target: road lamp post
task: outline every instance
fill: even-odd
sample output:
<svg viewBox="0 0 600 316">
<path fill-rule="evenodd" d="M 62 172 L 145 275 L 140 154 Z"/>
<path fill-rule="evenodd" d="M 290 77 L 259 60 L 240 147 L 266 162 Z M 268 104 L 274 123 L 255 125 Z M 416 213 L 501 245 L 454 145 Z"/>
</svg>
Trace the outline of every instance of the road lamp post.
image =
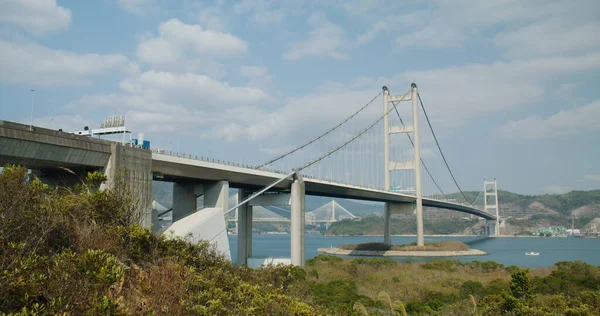
<svg viewBox="0 0 600 316">
<path fill-rule="evenodd" d="M 30 130 L 33 130 L 33 120 L 34 104 L 35 90 L 33 89 L 29 90 L 32 92 L 31 103 L 31 117 L 30 126 Z"/>
<path fill-rule="evenodd" d="M 177 139 L 177 154 L 179 157 L 180 151 L 180 139 L 179 132 L 179 128 L 177 125 L 176 129 Z"/>
</svg>

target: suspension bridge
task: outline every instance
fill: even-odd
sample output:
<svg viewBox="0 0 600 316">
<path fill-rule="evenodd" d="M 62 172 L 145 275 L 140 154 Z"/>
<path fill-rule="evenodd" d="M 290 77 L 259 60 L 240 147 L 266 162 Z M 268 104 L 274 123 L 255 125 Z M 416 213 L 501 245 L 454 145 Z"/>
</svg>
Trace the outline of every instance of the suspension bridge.
<svg viewBox="0 0 600 316">
<path fill-rule="evenodd" d="M 258 166 L 226 162 L 193 155 L 149 150 L 129 145 L 54 131 L 32 126 L 0 121 L 0 163 L 16 163 L 41 170 L 41 176 L 53 181 L 57 178 L 56 166 L 70 167 L 74 174 L 96 169 L 104 170 L 109 179 L 107 186 L 115 185 L 116 181 L 123 178 L 118 170 L 127 169 L 126 181 L 139 200 L 140 210 L 143 214 L 142 223 L 149 228 L 158 223 L 158 214 L 151 212 L 151 192 L 152 180 L 173 182 L 173 223 L 169 229 L 174 235 L 191 236 L 193 240 L 206 239 L 215 244 L 220 251 L 229 254 L 226 217 L 235 211 L 238 225 L 238 264 L 247 264 L 252 255 L 252 215 L 254 207 L 268 207 L 289 206 L 289 218 L 291 225 L 291 264 L 304 266 L 304 242 L 305 224 L 311 220 L 306 214 L 304 198 L 306 194 L 334 198 L 344 198 L 384 202 L 384 242 L 390 244 L 390 216 L 399 213 L 415 213 L 417 225 L 417 245 L 423 245 L 423 205 L 472 214 L 487 220 L 486 231 L 489 235 L 497 234 L 498 208 L 485 207 L 480 209 L 467 199 L 444 154 L 416 85 L 412 84 L 406 93 L 393 94 L 385 87 L 368 102 L 352 112 L 337 124 L 300 145 Z M 439 183 L 444 179 L 453 185 L 452 191 L 458 194 L 448 195 Z M 238 189 L 236 202 L 229 202 L 229 187 Z M 421 155 L 422 141 L 434 148 L 428 155 Z M 428 129 L 421 129 L 418 124 L 422 112 Z M 383 100 L 383 111 L 375 105 L 378 98 Z M 198 196 L 203 196 L 203 205 L 198 205 Z M 65 182 L 69 176 L 62 174 L 62 178 Z M 441 167 L 431 165 L 440 162 Z"/>
</svg>

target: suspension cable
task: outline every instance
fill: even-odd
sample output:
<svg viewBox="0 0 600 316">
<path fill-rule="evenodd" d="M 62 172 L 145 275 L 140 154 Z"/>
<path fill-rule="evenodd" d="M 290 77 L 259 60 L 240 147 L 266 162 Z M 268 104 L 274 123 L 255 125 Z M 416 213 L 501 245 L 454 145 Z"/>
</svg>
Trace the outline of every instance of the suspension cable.
<svg viewBox="0 0 600 316">
<path fill-rule="evenodd" d="M 421 95 L 417 93 L 418 98 L 422 109 L 426 118 L 426 120 L 433 135 L 436 144 L 438 149 L 440 152 L 444 162 L 454 182 L 464 199 L 472 206 L 474 206 L 472 202 L 470 202 L 467 198 L 465 194 L 459 185 L 453 173 L 450 168 L 448 163 L 442 150 L 435 133 L 432 127 L 430 120 L 426 111 L 424 105 L 420 96 Z"/>
<path fill-rule="evenodd" d="M 259 169 L 267 165 L 271 164 L 296 152 L 302 149 L 319 140 L 325 136 L 329 134 L 353 118 L 365 109 L 375 101 L 384 91 L 381 91 L 372 99 L 365 105 L 359 109 L 354 113 L 343 121 L 327 131 L 319 136 L 300 146 L 278 157 L 260 165 L 254 168 Z"/>
<path fill-rule="evenodd" d="M 448 199 L 446 195 L 438 184 L 433 177 L 427 166 L 422 158 L 420 158 L 420 160 L 423 166 L 433 183 L 446 199 Z M 402 125 L 405 126 L 405 125 L 401 117 L 397 108 L 398 107 L 394 107 L 396 113 Z M 415 146 L 415 145 L 410 135 L 408 133 L 406 134 L 409 140 L 413 147 Z M 399 100 L 398 103 L 400 102 Z"/>
<path fill-rule="evenodd" d="M 355 136 L 349 140 L 331 151 L 308 163 L 298 169 L 297 168 L 298 172 L 309 167 L 314 164 L 330 156 L 330 155 L 343 148 L 350 143 L 364 134 L 372 128 L 394 109 L 395 109 L 398 103 L 393 105 L 390 109 L 365 129 Z M 403 101 L 408 93 L 408 91 L 403 97 L 400 101 Z"/>
</svg>

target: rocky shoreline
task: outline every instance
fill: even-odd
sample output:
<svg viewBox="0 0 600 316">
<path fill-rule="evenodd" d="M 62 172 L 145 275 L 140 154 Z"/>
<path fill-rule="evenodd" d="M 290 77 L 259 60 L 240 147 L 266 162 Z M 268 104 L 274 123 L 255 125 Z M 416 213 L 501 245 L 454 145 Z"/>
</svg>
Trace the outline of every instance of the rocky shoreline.
<svg viewBox="0 0 600 316">
<path fill-rule="evenodd" d="M 474 249 L 459 251 L 384 251 L 362 250 L 343 250 L 345 249 L 335 248 L 318 248 L 318 252 L 333 255 L 356 256 L 372 256 L 395 257 L 447 257 L 470 256 L 478 256 L 487 255 L 487 253 L 480 250 Z"/>
</svg>

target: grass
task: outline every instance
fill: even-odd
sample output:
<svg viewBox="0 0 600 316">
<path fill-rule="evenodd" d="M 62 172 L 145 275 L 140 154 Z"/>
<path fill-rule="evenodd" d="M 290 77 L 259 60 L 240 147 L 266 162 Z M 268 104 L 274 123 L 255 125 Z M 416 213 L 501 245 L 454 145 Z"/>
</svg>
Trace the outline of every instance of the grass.
<svg viewBox="0 0 600 316">
<path fill-rule="evenodd" d="M 393 301 L 399 301 L 406 302 L 418 300 L 427 300 L 432 293 L 440 293 L 446 295 L 459 295 L 461 286 L 466 281 L 480 282 L 483 286 L 494 285 L 507 290 L 511 274 L 504 269 L 497 269 L 493 271 L 485 271 L 477 266 L 465 265 L 458 263 L 453 265 L 439 264 L 444 270 L 432 268 L 424 268 L 422 264 L 409 262 L 405 263 L 379 258 L 361 258 L 352 260 L 346 260 L 332 264 L 327 261 L 316 261 L 308 267 L 307 280 L 325 283 L 336 280 L 349 280 L 356 284 L 358 294 L 375 299 L 381 291 L 388 293 Z M 316 274 L 309 271 L 316 270 Z M 384 260 L 386 264 L 379 262 Z M 447 260 L 440 260 L 441 263 Z"/>
<path fill-rule="evenodd" d="M 344 245 L 338 248 L 345 250 L 379 251 L 463 251 L 470 250 L 470 247 L 464 243 L 459 241 L 444 241 L 440 242 L 427 242 L 425 245 L 420 247 L 413 243 L 405 245 L 387 245 L 383 243 L 376 243 L 378 242 L 348 245 Z"/>
</svg>

